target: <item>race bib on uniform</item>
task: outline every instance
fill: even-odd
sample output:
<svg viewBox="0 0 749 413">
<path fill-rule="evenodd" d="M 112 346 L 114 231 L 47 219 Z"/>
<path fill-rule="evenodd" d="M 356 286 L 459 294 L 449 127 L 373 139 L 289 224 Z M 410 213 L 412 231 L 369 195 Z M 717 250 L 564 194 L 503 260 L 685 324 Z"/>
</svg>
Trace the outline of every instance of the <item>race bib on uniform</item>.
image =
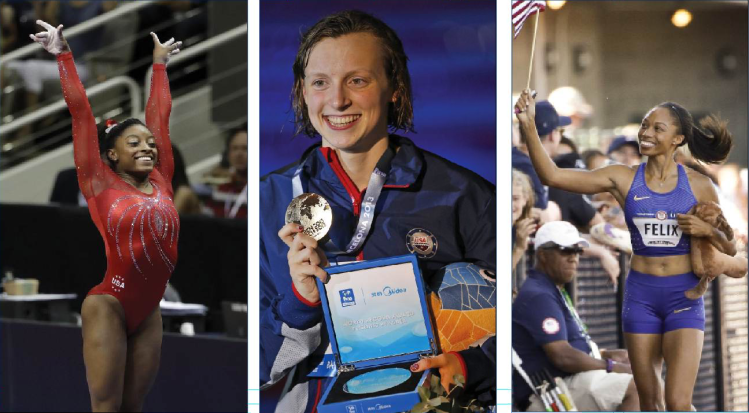
<svg viewBox="0 0 749 413">
<path fill-rule="evenodd" d="M 643 243 L 647 247 L 676 247 L 681 239 L 682 232 L 675 217 L 675 213 L 670 214 L 664 211 L 659 211 L 651 217 L 642 217 L 632 218 L 639 232 Z"/>
</svg>

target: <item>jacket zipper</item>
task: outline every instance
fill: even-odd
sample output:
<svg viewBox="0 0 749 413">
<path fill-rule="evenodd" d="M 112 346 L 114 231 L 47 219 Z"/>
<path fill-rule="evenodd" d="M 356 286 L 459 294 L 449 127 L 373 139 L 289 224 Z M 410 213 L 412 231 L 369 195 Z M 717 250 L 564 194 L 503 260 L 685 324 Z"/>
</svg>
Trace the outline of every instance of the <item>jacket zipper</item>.
<svg viewBox="0 0 749 413">
<path fill-rule="evenodd" d="M 359 191 L 356 186 L 343 168 L 334 150 L 327 148 L 321 148 L 321 150 L 325 156 L 333 170 L 336 174 L 346 190 L 351 200 L 353 209 L 353 213 L 356 218 L 360 216 L 361 201 L 366 190 L 366 187 L 363 191 Z M 357 260 L 363 260 L 363 246 L 357 255 Z"/>
</svg>

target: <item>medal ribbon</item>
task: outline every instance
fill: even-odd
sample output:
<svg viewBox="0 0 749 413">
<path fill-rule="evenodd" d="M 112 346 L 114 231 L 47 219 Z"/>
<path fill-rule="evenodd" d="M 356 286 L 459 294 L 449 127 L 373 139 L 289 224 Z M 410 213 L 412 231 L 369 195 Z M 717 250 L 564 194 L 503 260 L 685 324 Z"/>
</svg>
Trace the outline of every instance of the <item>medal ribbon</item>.
<svg viewBox="0 0 749 413">
<path fill-rule="evenodd" d="M 357 252 L 363 245 L 371 229 L 375 208 L 390 169 L 392 160 L 395 155 L 395 150 L 389 145 L 377 163 L 370 177 L 366 191 L 363 197 L 359 215 L 359 219 L 354 233 L 346 248 L 345 254 L 351 254 Z M 311 152 L 297 168 L 292 179 L 293 196 L 295 198 L 305 192 L 301 179 L 301 174 L 304 166 L 313 155 Z M 339 254 L 344 253 L 339 251 L 331 251 L 335 248 L 331 241 L 325 244 L 324 249 L 330 253 Z"/>
<path fill-rule="evenodd" d="M 582 321 L 574 307 L 571 298 L 564 287 L 560 287 L 559 290 L 565 304 L 568 310 L 572 315 L 575 320 L 581 335 L 582 335 L 591 349 L 591 356 L 598 359 L 602 359 L 600 352 L 596 343 L 592 339 L 588 333 L 587 327 Z"/>
</svg>

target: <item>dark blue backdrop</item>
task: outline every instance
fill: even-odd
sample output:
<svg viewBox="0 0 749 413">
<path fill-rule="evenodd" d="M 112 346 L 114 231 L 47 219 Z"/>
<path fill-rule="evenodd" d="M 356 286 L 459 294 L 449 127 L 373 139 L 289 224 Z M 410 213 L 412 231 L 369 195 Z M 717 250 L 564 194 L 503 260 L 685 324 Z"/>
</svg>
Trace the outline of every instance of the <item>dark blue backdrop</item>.
<svg viewBox="0 0 749 413">
<path fill-rule="evenodd" d="M 406 134 L 418 145 L 476 172 L 492 183 L 496 183 L 496 125 L 496 6 L 494 1 L 381 0 L 377 1 L 348 0 L 344 1 L 262 1 L 260 8 L 260 176 L 298 160 L 305 148 L 317 141 L 302 135 L 294 137 L 293 113 L 290 103 L 290 92 L 293 81 L 292 66 L 299 43 L 300 34 L 326 15 L 346 9 L 358 9 L 371 13 L 388 24 L 399 34 L 408 57 L 414 97 L 414 122 L 417 133 Z"/>
</svg>

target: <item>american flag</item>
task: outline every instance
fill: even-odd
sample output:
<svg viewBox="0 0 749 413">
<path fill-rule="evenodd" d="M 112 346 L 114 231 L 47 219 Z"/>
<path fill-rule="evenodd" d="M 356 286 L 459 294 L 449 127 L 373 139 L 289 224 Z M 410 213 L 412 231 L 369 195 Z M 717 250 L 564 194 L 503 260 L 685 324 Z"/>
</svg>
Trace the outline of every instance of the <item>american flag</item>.
<svg viewBox="0 0 749 413">
<path fill-rule="evenodd" d="M 512 5 L 512 20 L 514 28 L 514 39 L 518 36 L 526 19 L 534 13 L 544 11 L 546 8 L 546 4 L 544 0 L 513 0 Z"/>
</svg>

